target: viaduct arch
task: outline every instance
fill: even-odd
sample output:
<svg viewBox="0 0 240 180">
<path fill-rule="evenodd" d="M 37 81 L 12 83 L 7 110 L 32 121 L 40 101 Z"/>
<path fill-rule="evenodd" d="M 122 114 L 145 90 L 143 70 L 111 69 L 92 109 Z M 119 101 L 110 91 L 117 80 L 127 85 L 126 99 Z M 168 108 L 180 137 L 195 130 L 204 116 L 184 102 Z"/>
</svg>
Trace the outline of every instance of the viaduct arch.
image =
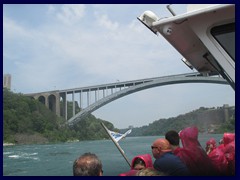
<svg viewBox="0 0 240 180">
<path fill-rule="evenodd" d="M 58 91 L 53 91 L 55 92 L 51 91 L 53 92 L 45 92 L 41 93 L 29 94 L 26 96 L 30 96 L 42 103 L 49 109 L 57 115 L 60 116 L 60 96 Z"/>
<path fill-rule="evenodd" d="M 192 76 L 188 77 L 180 76 L 176 76 L 167 78 L 161 78 L 155 79 L 152 81 L 127 88 L 110 95 L 104 98 L 103 98 L 96 102 L 92 104 L 78 113 L 67 121 L 67 124 L 72 125 L 73 125 L 78 122 L 84 117 L 103 106 L 115 100 L 127 95 L 140 91 L 147 89 L 152 88 L 159 86 L 171 85 L 172 84 L 193 83 L 207 83 L 224 84 L 228 84 L 228 82 L 224 79 L 220 77 L 199 76 Z"/>
<path fill-rule="evenodd" d="M 63 90 L 59 90 L 39 93 L 29 94 L 25 94 L 25 95 L 33 98 L 41 102 L 58 116 L 64 116 L 66 120 L 66 124 L 73 125 L 79 121 L 84 117 L 92 112 L 109 103 L 124 96 L 140 91 L 147 89 L 156 87 L 158 86 L 162 86 L 174 84 L 191 83 L 206 83 L 225 84 L 229 84 L 226 80 L 221 77 L 207 76 L 203 76 L 198 73 L 189 73 L 187 74 L 183 74 L 152 78 L 136 80 L 132 81 L 121 82 L 99 85 Z M 72 116 L 68 121 L 67 114 L 68 116 L 67 107 L 67 94 L 72 94 L 72 105 L 73 109 Z M 80 96 L 79 104 L 82 110 L 75 115 L 75 103 L 74 94 L 79 92 Z M 87 107 L 81 107 L 81 101 L 83 93 L 85 93 L 88 100 Z M 95 92 L 95 102 L 91 104 L 89 102 L 91 92 Z M 100 93 L 98 92 L 103 91 L 103 97 L 99 98 L 100 97 L 96 95 Z M 62 109 L 60 111 L 60 98 L 63 103 Z M 108 93 L 108 90 L 111 90 L 110 96 Z M 117 89 L 121 89 L 118 92 Z"/>
</svg>

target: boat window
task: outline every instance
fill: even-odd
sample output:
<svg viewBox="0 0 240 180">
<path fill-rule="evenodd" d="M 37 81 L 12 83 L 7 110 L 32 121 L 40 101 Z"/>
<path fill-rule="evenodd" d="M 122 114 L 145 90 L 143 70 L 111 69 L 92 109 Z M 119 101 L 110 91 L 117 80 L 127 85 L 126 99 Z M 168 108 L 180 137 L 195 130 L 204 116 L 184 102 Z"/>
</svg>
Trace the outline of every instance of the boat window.
<svg viewBox="0 0 240 180">
<path fill-rule="evenodd" d="M 216 60 L 209 51 L 208 53 L 207 51 L 207 53 L 202 56 L 207 60 L 205 61 L 207 61 L 213 66 L 211 67 L 215 67 L 214 68 L 223 78 L 227 80 L 234 90 L 235 90 L 235 84 L 232 80 L 231 78 L 226 72 L 219 64 Z M 211 75 L 217 75 L 217 73 L 215 72 L 210 72 Z"/>
<path fill-rule="evenodd" d="M 234 61 L 235 63 L 235 23 L 229 23 L 231 24 L 227 24 L 219 26 L 214 27 L 211 29 L 211 33 L 213 36 L 224 49 Z"/>
</svg>

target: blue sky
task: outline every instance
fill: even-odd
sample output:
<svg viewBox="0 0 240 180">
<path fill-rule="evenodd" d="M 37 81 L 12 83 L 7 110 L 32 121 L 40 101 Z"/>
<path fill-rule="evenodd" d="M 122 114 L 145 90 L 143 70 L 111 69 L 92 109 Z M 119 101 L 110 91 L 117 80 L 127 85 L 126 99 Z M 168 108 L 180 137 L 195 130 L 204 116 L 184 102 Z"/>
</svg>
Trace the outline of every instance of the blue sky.
<svg viewBox="0 0 240 180">
<path fill-rule="evenodd" d="M 8 73 L 12 75 L 12 92 L 33 93 L 54 90 L 59 90 L 78 87 L 123 81 L 192 72 L 181 60 L 182 56 L 160 35 L 156 36 L 137 20 L 137 17 L 147 10 L 151 10 L 161 18 L 172 16 L 167 10 L 165 4 L 135 4 L 119 5 L 99 4 L 94 5 L 60 4 L 56 5 L 46 4 L 37 5 L 19 4 L 3 4 L 3 74 Z M 211 84 L 182 84 L 153 88 L 126 96 L 102 107 L 93 113 L 96 117 L 104 119 L 112 123 L 116 128 L 125 128 L 131 125 L 138 127 L 149 124 L 158 119 L 173 117 L 183 114 L 201 107 L 218 107 L 224 104 L 235 105 L 235 93 L 230 86 Z M 171 6 L 177 14 L 185 12 L 187 7 L 184 3 Z"/>
</svg>

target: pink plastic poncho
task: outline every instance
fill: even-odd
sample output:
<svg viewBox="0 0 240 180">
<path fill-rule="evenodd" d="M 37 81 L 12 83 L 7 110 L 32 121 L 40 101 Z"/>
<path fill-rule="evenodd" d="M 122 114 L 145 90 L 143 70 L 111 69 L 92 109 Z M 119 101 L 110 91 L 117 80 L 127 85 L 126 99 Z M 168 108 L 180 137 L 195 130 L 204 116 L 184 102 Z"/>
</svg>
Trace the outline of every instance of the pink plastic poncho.
<svg viewBox="0 0 240 180">
<path fill-rule="evenodd" d="M 217 171 L 217 174 L 220 175 L 227 175 L 227 171 L 228 163 L 224 153 L 223 153 L 222 149 L 217 147 L 216 144 L 216 142 L 214 138 L 210 138 L 206 143 L 207 147 L 208 145 L 212 145 L 212 149 L 210 153 L 208 155 L 211 160 Z"/>
<path fill-rule="evenodd" d="M 235 133 L 224 133 L 223 137 L 224 145 L 223 151 L 228 162 L 227 176 L 228 175 L 235 175 Z"/>
<path fill-rule="evenodd" d="M 152 158 L 150 154 L 142 154 L 137 156 L 136 156 L 132 159 L 131 166 L 131 170 L 127 172 L 119 174 L 119 176 L 135 176 L 138 171 L 139 170 L 134 170 L 134 163 L 137 158 L 138 158 L 142 159 L 145 163 L 146 167 L 144 168 L 150 168 L 148 167 L 152 168 L 153 167 Z"/>
<path fill-rule="evenodd" d="M 227 175 L 227 171 L 228 163 L 226 158 L 224 154 L 221 149 L 217 148 L 215 149 L 207 155 L 209 156 L 209 157 L 212 161 L 217 170 L 217 174 L 223 176 L 223 175 Z"/>
<path fill-rule="evenodd" d="M 185 162 L 192 173 L 194 175 L 199 176 L 203 176 L 208 175 L 206 176 L 213 175 L 218 175 L 215 173 L 217 173 L 216 169 L 212 163 L 210 159 L 204 150 L 201 146 L 198 140 L 198 131 L 197 127 L 188 127 L 184 129 L 183 129 L 179 134 L 183 147 L 182 153 L 181 153 L 180 157 L 181 159 L 185 159 Z"/>
</svg>

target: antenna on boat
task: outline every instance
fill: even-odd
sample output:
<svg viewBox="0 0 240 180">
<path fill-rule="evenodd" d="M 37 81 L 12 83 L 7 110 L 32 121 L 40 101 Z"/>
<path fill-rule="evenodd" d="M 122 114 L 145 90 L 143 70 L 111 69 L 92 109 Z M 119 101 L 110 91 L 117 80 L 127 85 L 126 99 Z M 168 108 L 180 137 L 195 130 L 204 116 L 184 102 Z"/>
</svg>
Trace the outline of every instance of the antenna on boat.
<svg viewBox="0 0 240 180">
<path fill-rule="evenodd" d="M 159 20 L 159 18 L 156 14 L 151 11 L 147 10 L 149 11 L 146 11 L 138 17 L 136 18 L 142 23 L 155 34 L 157 35 L 157 30 L 152 27 L 153 22 L 155 22 Z"/>
<path fill-rule="evenodd" d="M 167 4 L 167 8 L 173 16 L 176 16 L 175 12 L 170 8 L 172 7 L 169 7 L 173 4 L 169 4 L 168 6 Z"/>
</svg>

